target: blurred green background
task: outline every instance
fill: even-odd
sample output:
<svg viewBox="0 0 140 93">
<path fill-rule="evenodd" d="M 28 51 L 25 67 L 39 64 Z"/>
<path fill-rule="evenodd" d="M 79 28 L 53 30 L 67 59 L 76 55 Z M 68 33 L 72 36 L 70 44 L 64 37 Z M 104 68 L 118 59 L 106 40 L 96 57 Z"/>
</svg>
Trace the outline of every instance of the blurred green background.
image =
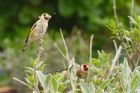
<svg viewBox="0 0 140 93">
<path fill-rule="evenodd" d="M 110 37 L 111 33 L 105 25 L 113 18 L 112 0 L 0 0 L 0 86 L 12 85 L 17 86 L 18 90 L 23 89 L 22 85 L 12 80 L 12 77 L 17 77 L 23 80 L 24 74 L 24 67 L 30 64 L 32 58 L 34 58 L 37 52 L 35 48 L 35 44 L 31 44 L 25 53 L 21 51 L 24 45 L 24 42 L 29 32 L 31 27 L 41 14 L 46 12 L 53 16 L 49 22 L 49 27 L 47 33 L 44 38 L 45 43 L 44 44 L 45 50 L 42 56 L 42 60 L 48 64 L 46 71 L 49 72 L 57 71 L 59 69 L 63 69 L 63 65 L 64 59 L 53 44 L 56 43 L 64 50 L 59 30 L 61 28 L 65 36 L 66 42 L 67 42 L 70 54 L 75 56 L 78 63 L 84 63 L 88 62 L 89 52 L 89 38 L 91 34 L 94 34 L 93 49 L 93 56 L 96 56 L 96 50 L 100 50 L 103 49 L 107 51 L 111 51 L 112 47 L 113 47 L 111 38 Z M 131 0 L 116 0 L 117 8 L 117 13 L 120 20 L 126 24 L 126 26 L 129 26 L 128 19 L 129 14 L 130 16 L 130 10 Z M 134 9 L 135 13 L 139 13 L 140 7 L 139 9 L 140 0 L 135 0 L 135 5 Z"/>
</svg>

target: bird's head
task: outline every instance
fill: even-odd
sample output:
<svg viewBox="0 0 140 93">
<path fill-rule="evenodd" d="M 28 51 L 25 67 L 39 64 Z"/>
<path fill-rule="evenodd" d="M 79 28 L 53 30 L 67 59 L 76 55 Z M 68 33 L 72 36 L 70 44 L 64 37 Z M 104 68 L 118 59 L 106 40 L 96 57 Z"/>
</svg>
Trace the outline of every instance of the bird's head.
<svg viewBox="0 0 140 93">
<path fill-rule="evenodd" d="M 48 20 L 52 17 L 47 13 L 43 13 L 39 18 L 47 20 Z"/>
</svg>

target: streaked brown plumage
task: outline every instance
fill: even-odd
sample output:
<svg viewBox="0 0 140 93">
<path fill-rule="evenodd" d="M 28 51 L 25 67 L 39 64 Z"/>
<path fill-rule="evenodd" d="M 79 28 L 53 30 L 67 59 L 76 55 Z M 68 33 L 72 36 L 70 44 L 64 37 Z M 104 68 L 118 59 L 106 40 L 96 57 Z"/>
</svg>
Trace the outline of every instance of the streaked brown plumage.
<svg viewBox="0 0 140 93">
<path fill-rule="evenodd" d="M 25 43 L 25 47 L 24 45 L 23 51 L 25 51 L 28 45 L 32 42 L 36 40 L 38 40 L 42 38 L 47 30 L 48 26 L 48 22 L 51 17 L 49 14 L 45 13 L 43 13 L 40 17 L 39 15 L 39 20 L 32 26 L 31 31 L 27 37 Z"/>
</svg>

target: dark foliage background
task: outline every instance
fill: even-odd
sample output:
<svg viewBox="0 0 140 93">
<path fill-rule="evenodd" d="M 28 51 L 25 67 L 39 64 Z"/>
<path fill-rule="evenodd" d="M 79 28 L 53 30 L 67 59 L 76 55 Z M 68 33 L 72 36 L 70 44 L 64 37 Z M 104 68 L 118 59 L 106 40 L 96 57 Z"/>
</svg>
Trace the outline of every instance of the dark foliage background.
<svg viewBox="0 0 140 93">
<path fill-rule="evenodd" d="M 1 31 L 0 37 L 1 43 L 5 37 L 6 38 L 14 39 L 17 37 L 21 37 L 22 35 L 25 39 L 25 37 L 29 31 L 29 30 L 32 25 L 37 19 L 40 14 L 44 12 L 48 12 L 50 14 L 54 16 L 51 20 L 49 25 L 50 25 L 49 29 L 54 29 L 56 33 L 57 32 L 58 32 L 60 27 L 66 30 L 67 34 L 71 34 L 69 33 L 71 32 L 73 27 L 76 26 L 81 30 L 84 36 L 88 36 L 92 34 L 96 35 L 95 43 L 96 47 L 95 48 L 99 47 L 101 43 L 102 44 L 103 44 L 107 43 L 106 38 L 107 37 L 108 37 L 110 32 L 108 32 L 108 31 L 104 25 L 111 19 L 113 15 L 112 4 L 112 0 L 96 0 L 98 1 L 90 0 L 41 0 L 11 0 L 13 1 L 7 0 L 1 0 L 0 7 L 0 33 Z M 117 0 L 117 7 L 118 15 L 122 18 L 119 18 L 123 21 L 128 20 L 128 17 L 125 15 L 129 15 L 130 11 L 130 0 Z M 55 14 L 55 15 L 52 14 L 56 13 Z"/>
<path fill-rule="evenodd" d="M 25 39 L 28 34 L 33 23 L 37 20 L 39 15 L 46 12 L 53 16 L 49 23 L 48 36 L 45 43 L 47 55 L 44 53 L 45 62 L 49 62 L 52 63 L 47 65 L 49 69 L 48 72 L 53 71 L 58 69 L 53 69 L 50 67 L 54 66 L 54 68 L 62 68 L 62 64 L 54 65 L 60 61 L 61 56 L 53 45 L 53 41 L 57 43 L 61 46 L 62 45 L 59 30 L 61 27 L 62 29 L 69 47 L 74 55 L 76 55 L 76 60 L 80 63 L 86 63 L 88 59 L 89 40 L 89 36 L 94 33 L 94 40 L 93 44 L 94 56 L 96 55 L 96 50 L 106 49 L 104 50 L 109 51 L 112 49 L 112 41 L 110 38 L 111 33 L 105 25 L 113 18 L 113 11 L 112 0 L 0 0 L 0 57 L 0 84 L 1 86 L 10 84 L 14 85 L 18 84 L 13 83 L 12 76 L 16 76 L 23 79 L 23 73 L 24 69 L 24 65 L 28 65 L 31 59 L 34 55 L 34 47 L 32 44 L 26 53 L 21 52 L 22 47 L 23 49 Z M 129 20 L 128 16 L 130 15 L 130 10 L 131 0 L 116 0 L 117 8 L 117 13 L 120 20 L 125 23 L 126 26 L 129 26 L 128 20 Z M 140 13 L 139 8 L 140 0 L 135 0 L 134 13 Z M 55 60 L 54 58 L 55 55 Z"/>
</svg>

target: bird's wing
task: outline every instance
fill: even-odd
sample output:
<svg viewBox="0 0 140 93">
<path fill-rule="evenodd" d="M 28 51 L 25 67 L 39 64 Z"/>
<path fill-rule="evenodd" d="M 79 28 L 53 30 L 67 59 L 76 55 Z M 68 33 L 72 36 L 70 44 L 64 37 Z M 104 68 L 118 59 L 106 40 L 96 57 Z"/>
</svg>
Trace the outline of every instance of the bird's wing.
<svg viewBox="0 0 140 93">
<path fill-rule="evenodd" d="M 37 26 L 38 24 L 39 26 L 40 20 L 36 21 L 38 22 L 35 22 L 31 28 L 31 31 L 29 35 L 30 35 L 36 30 L 34 30 Z"/>
<path fill-rule="evenodd" d="M 28 35 L 25 41 L 26 44 L 28 41 L 29 35 Z"/>
<path fill-rule="evenodd" d="M 25 41 L 25 43 L 27 43 L 30 35 L 33 33 L 34 29 L 37 25 L 38 20 L 36 23 L 35 22 L 31 28 L 31 30 L 27 37 Z"/>
<path fill-rule="evenodd" d="M 27 43 L 30 35 L 35 27 L 36 27 L 36 23 L 34 23 L 34 24 L 31 28 L 31 30 L 27 37 L 25 41 L 25 43 Z"/>
<path fill-rule="evenodd" d="M 37 26 L 37 22 L 35 23 L 34 24 L 31 28 L 31 31 L 33 31 L 33 29 Z"/>
</svg>

